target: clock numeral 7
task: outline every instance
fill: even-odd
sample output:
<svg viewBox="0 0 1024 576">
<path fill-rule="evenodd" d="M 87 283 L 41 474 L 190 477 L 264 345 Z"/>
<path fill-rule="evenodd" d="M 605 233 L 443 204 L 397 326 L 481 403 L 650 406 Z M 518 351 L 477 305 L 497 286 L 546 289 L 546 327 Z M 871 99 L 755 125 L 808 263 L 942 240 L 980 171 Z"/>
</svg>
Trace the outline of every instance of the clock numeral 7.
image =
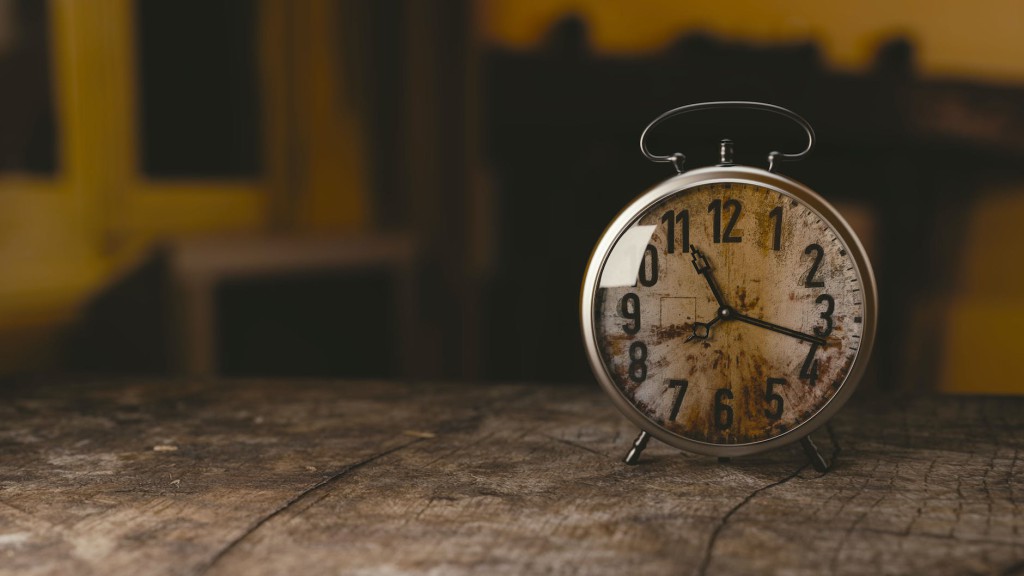
<svg viewBox="0 0 1024 576">
<path fill-rule="evenodd" d="M 688 388 L 688 381 L 684 379 L 682 380 L 670 379 L 668 382 L 668 388 L 676 388 L 676 394 L 672 404 L 669 416 L 668 421 L 675 421 L 678 415 L 684 397 Z"/>
</svg>

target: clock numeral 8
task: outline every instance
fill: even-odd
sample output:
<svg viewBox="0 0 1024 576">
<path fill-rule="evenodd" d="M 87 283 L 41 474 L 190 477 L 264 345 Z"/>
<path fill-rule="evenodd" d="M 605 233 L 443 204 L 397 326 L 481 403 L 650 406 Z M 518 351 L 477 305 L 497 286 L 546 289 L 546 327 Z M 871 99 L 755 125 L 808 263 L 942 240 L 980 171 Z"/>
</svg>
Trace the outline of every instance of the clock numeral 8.
<svg viewBox="0 0 1024 576">
<path fill-rule="evenodd" d="M 644 343 L 639 341 L 631 344 L 629 351 L 629 356 L 631 360 L 629 367 L 629 378 L 636 383 L 641 383 L 647 378 L 647 366 L 646 362 L 648 355 L 647 347 Z"/>
</svg>

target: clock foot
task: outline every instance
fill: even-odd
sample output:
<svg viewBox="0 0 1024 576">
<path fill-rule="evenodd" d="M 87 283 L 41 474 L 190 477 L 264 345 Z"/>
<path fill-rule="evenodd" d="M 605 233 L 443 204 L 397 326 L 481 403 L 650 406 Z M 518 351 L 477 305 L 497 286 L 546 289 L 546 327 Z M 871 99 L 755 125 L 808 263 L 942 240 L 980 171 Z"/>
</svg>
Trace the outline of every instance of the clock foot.
<svg viewBox="0 0 1024 576">
<path fill-rule="evenodd" d="M 809 435 L 801 438 L 801 444 L 808 459 L 815 470 L 821 473 L 826 473 L 831 469 L 832 463 L 827 462 L 818 449 Z"/>
<path fill-rule="evenodd" d="M 645 431 L 641 431 L 623 461 L 629 465 L 635 465 L 638 461 L 642 452 L 646 447 L 651 435 Z"/>
</svg>

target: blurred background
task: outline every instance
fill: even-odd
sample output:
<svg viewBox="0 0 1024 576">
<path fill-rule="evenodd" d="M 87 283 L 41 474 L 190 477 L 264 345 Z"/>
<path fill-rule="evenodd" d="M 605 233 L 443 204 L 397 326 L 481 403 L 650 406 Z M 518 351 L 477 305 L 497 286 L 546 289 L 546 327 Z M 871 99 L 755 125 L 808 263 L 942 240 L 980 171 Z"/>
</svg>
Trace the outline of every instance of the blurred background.
<svg viewBox="0 0 1024 576">
<path fill-rule="evenodd" d="M 672 170 L 643 160 L 636 145 L 641 129 L 672 106 L 712 99 L 762 100 L 794 109 L 816 126 L 821 144 L 807 161 L 780 168 L 833 200 L 863 237 L 878 276 L 882 316 L 872 381 L 881 388 L 1024 394 L 1024 266 L 1024 35 L 1024 5 L 1015 0 L 822 2 L 818 1 L 610 0 L 0 0 L 0 375 L 37 372 L 555 381 L 590 381 L 577 324 L 579 285 L 592 246 L 617 209 Z M 735 139 L 740 162 L 763 166 L 767 151 L 801 147 L 799 129 L 776 119 L 736 112 L 669 124 L 651 149 L 685 151 L 692 167 L 714 162 L 719 137 Z"/>
</svg>

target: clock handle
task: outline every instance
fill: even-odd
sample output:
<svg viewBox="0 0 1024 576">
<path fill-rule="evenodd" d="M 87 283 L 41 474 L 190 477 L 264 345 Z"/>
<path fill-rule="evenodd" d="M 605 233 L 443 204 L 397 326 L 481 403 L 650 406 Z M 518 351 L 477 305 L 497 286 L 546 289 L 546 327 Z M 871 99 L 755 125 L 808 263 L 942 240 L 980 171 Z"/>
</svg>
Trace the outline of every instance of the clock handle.
<svg viewBox="0 0 1024 576">
<path fill-rule="evenodd" d="M 679 107 L 665 112 L 652 121 L 643 131 L 640 138 L 640 148 L 644 156 L 651 161 L 660 163 L 671 162 L 679 174 L 684 171 L 685 155 L 678 152 L 672 154 L 662 155 L 652 154 L 647 147 L 646 141 L 647 135 L 654 127 L 667 119 L 687 113 L 712 109 L 748 109 L 759 110 L 774 113 L 785 117 L 800 125 L 803 129 L 808 139 L 808 143 L 805 149 L 801 152 L 789 154 L 777 151 L 773 151 L 768 154 L 768 171 L 772 172 L 777 161 L 795 161 L 803 159 L 813 148 L 815 141 L 815 134 L 811 125 L 801 116 L 785 108 L 767 103 L 748 101 L 715 101 L 691 104 Z"/>
</svg>

